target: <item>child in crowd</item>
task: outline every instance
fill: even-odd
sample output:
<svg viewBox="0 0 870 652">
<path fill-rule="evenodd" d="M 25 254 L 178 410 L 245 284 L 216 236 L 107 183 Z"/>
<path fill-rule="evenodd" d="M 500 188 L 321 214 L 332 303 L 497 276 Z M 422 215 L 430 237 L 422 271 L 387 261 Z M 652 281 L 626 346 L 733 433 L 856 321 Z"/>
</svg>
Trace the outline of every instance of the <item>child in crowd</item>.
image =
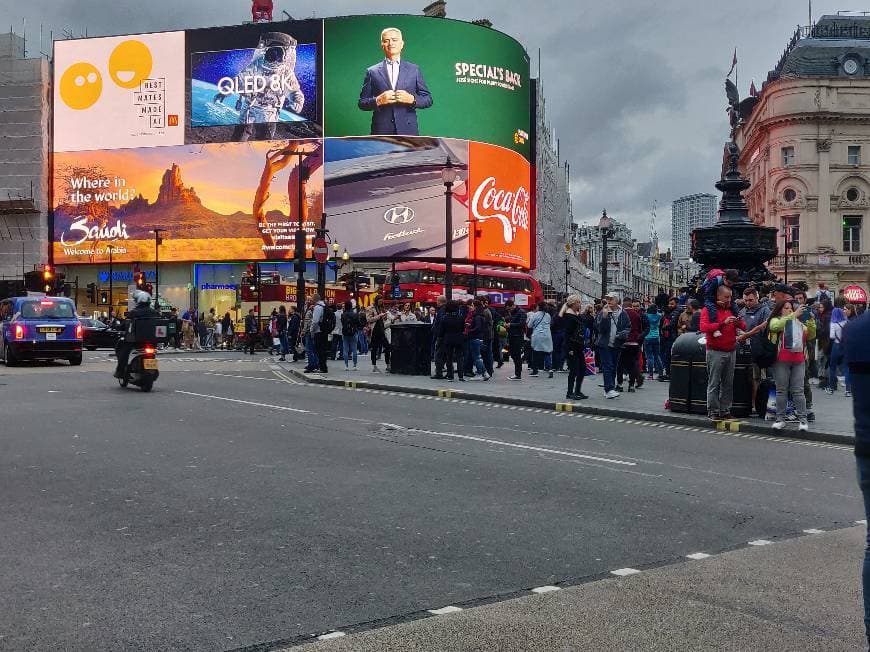
<svg viewBox="0 0 870 652">
<path fill-rule="evenodd" d="M 707 274 L 702 289 L 704 296 L 704 305 L 708 310 L 709 317 L 711 322 L 717 322 L 716 297 L 718 288 L 723 285 L 732 288 L 738 280 L 738 270 L 734 269 L 720 270 L 722 269 L 711 269 Z M 732 289 L 732 299 L 731 310 L 734 315 L 738 314 L 738 307 L 734 298 L 735 294 Z M 721 337 L 721 332 L 717 331 L 713 333 L 713 337 Z"/>
</svg>

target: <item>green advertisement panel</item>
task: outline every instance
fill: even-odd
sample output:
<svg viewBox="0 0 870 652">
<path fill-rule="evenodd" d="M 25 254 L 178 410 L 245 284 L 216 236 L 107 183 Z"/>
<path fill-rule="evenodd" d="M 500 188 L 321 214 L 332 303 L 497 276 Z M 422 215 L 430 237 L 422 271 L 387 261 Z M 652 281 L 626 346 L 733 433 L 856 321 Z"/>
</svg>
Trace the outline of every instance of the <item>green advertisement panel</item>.
<svg viewBox="0 0 870 652">
<path fill-rule="evenodd" d="M 371 15 L 324 20 L 324 130 L 326 136 L 407 135 L 459 138 L 503 146 L 530 158 L 529 59 L 523 47 L 512 38 L 493 29 L 453 20 L 417 16 Z"/>
</svg>

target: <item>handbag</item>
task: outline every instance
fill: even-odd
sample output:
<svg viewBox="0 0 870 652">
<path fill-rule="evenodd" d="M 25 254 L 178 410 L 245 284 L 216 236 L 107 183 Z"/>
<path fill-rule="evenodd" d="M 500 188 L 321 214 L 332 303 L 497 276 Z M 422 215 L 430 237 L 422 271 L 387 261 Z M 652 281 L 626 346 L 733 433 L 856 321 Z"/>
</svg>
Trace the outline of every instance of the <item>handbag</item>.
<svg viewBox="0 0 870 652">
<path fill-rule="evenodd" d="M 301 355 L 305 353 L 305 348 L 304 343 L 300 342 L 296 344 L 295 349 L 296 353 Z"/>
<path fill-rule="evenodd" d="M 273 346 L 280 346 L 281 342 L 280 343 L 280 338 L 276 337 L 274 337 L 273 336 L 272 341 Z"/>
</svg>

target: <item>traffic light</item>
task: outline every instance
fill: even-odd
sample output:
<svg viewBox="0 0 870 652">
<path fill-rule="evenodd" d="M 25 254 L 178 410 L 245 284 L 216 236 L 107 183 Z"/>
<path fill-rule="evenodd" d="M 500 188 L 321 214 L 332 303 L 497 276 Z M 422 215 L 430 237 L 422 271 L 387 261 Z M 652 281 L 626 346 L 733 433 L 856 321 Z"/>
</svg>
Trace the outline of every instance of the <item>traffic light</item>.
<svg viewBox="0 0 870 652">
<path fill-rule="evenodd" d="M 88 283 L 87 287 L 88 303 L 97 303 L 97 283 Z"/>
<path fill-rule="evenodd" d="M 58 296 L 62 295 L 66 296 L 66 292 L 65 288 L 67 284 L 65 280 L 65 273 L 58 272 L 54 275 L 54 279 L 52 285 L 51 293 Z"/>
<path fill-rule="evenodd" d="M 46 264 L 43 268 L 43 286 L 42 290 L 47 294 L 51 293 L 55 290 L 54 279 L 54 275 L 51 266 Z"/>
<path fill-rule="evenodd" d="M 108 290 L 99 290 L 99 304 L 104 305 L 109 304 L 109 295 Z"/>
</svg>

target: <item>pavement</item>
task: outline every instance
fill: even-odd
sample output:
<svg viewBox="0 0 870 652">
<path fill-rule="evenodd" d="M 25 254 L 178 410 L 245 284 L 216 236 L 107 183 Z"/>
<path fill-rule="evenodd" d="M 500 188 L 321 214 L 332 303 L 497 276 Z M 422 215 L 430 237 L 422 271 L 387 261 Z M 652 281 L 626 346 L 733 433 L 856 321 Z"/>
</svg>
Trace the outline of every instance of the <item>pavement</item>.
<svg viewBox="0 0 870 652">
<path fill-rule="evenodd" d="M 508 380 L 513 371 L 512 364 L 507 363 L 487 382 L 475 377 L 465 382 L 434 380 L 429 377 L 391 374 L 384 371 L 373 373 L 368 356 L 360 356 L 357 371 L 346 371 L 343 361 L 329 361 L 329 374 L 303 374 L 304 361 L 282 363 L 281 367 L 298 379 L 306 382 L 344 386 L 349 383 L 362 387 L 426 395 L 448 395 L 469 399 L 559 410 L 697 426 L 710 424 L 706 416 L 672 412 L 665 409 L 670 383 L 647 380 L 635 393 L 623 393 L 618 399 L 605 399 L 601 374 L 584 378 L 583 391 L 590 397 L 582 401 L 568 401 L 565 397 L 567 373 L 555 373 L 551 380 L 543 371 L 536 379 L 525 374 L 520 382 Z M 854 442 L 854 422 L 852 412 L 852 399 L 845 397 L 842 390 L 830 396 L 817 386 L 817 381 L 812 381 L 815 421 L 810 424 L 810 432 L 798 432 L 796 422 L 787 424 L 785 432 L 772 430 L 772 422 L 756 417 L 746 417 L 718 426 L 733 431 L 795 437 L 815 441 L 825 441 L 849 445 Z"/>
<path fill-rule="evenodd" d="M 808 530 L 844 535 L 864 513 L 850 446 L 710 429 L 709 423 L 685 425 L 386 390 L 310 384 L 297 380 L 264 354 L 158 354 L 161 373 L 152 393 L 120 388 L 110 376 L 114 361 L 102 351 L 86 354 L 82 367 L 44 363 L 0 370 L 3 425 L 0 440 L 0 560 L 0 650 L 277 650 L 339 632 L 349 634 L 414 620 L 450 605 L 472 614 L 480 604 L 505 605 L 539 587 L 561 586 L 560 596 L 627 567 L 644 571 L 618 585 L 627 588 L 664 568 L 690 564 L 688 554 L 712 555 L 703 564 L 766 539 L 777 551 Z M 827 618 L 830 636 L 814 649 L 837 649 L 861 619 L 853 600 L 862 543 L 854 538 L 841 542 L 847 558 L 831 543 L 788 563 L 794 600 L 825 599 L 816 609 L 838 611 L 841 619 Z M 724 620 L 734 618 L 726 581 L 703 577 L 695 589 Z M 631 619 L 615 606 L 596 615 L 592 626 L 602 632 L 628 627 L 635 636 L 653 625 Z M 773 610 L 782 598 L 768 586 L 749 582 L 763 566 L 756 565 L 743 586 L 755 613 L 768 596 Z M 556 625 L 533 610 L 518 625 L 537 633 Z M 679 593 L 647 598 L 666 609 Z M 489 629 L 510 631 L 493 610 Z M 815 575 L 827 572 L 830 592 Z M 480 649 L 503 649 L 506 641 Z"/>
<path fill-rule="evenodd" d="M 855 527 L 829 533 L 813 534 L 776 544 L 756 546 L 672 566 L 570 587 L 544 587 L 548 592 L 439 615 L 430 614 L 407 623 L 329 639 L 291 649 L 303 652 L 426 652 L 457 651 L 544 652 L 615 651 L 730 650 L 851 651 L 865 649 L 859 575 L 866 527 Z"/>
</svg>

